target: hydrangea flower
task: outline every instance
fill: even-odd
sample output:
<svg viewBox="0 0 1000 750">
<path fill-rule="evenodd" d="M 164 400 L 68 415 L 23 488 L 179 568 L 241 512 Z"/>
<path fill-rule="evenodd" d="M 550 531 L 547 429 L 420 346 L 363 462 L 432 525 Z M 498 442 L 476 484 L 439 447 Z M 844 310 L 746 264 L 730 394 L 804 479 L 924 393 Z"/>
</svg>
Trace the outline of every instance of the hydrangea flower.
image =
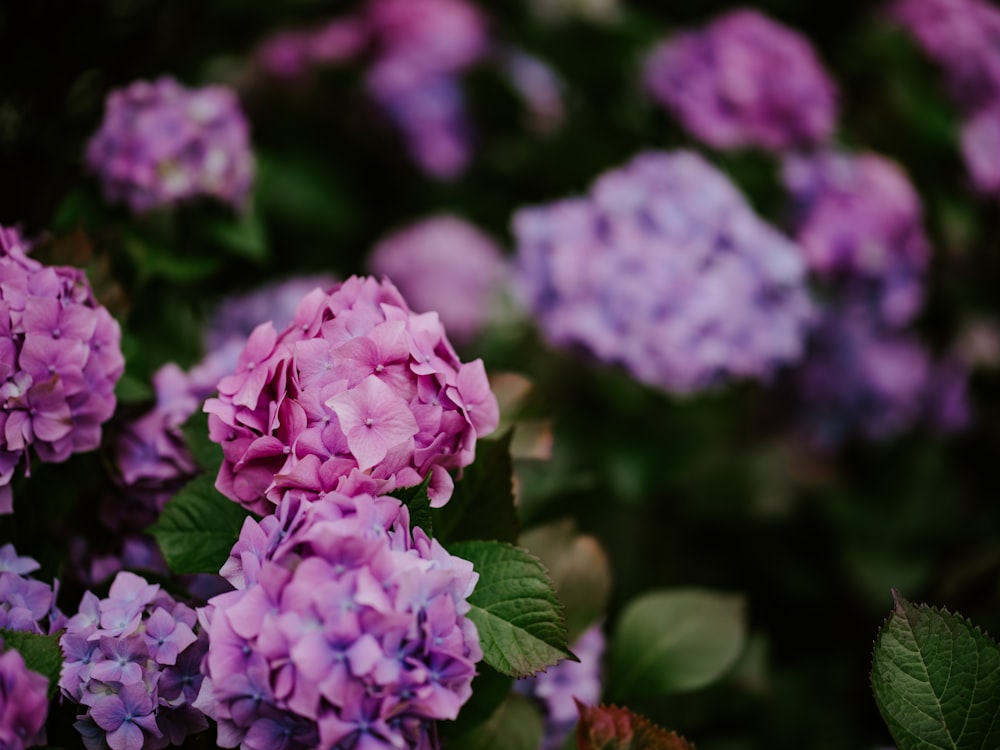
<svg viewBox="0 0 1000 750">
<path fill-rule="evenodd" d="M 467 600 L 478 578 L 470 563 L 452 556 L 417 528 L 410 530 L 407 509 L 394 498 L 331 493 L 314 502 L 291 496 L 259 524 L 249 517 L 224 572 L 239 589 L 214 597 L 203 612 L 210 643 L 204 665 L 206 676 L 197 705 L 217 721 L 219 745 L 257 747 L 282 736 L 286 750 L 311 747 L 428 748 L 429 724 L 438 719 L 453 719 L 470 694 L 476 664 L 482 657 L 475 625 L 465 616 L 470 608 Z"/>
<path fill-rule="evenodd" d="M 960 134 L 960 145 L 966 168 L 974 188 L 981 193 L 988 195 L 1000 195 L 1000 97 L 997 102 L 991 106 L 982 109 L 963 123 Z"/>
<path fill-rule="evenodd" d="M 281 31 L 262 42 L 254 53 L 254 64 L 268 75 L 280 79 L 293 80 L 301 78 L 308 74 L 312 69 L 348 60 L 360 54 L 369 40 L 369 30 L 360 18 L 338 18 L 311 29 Z"/>
<path fill-rule="evenodd" d="M 219 86 L 187 89 L 168 76 L 152 82 L 138 81 L 108 94 L 103 123 L 86 146 L 87 166 L 100 177 L 107 200 L 126 202 L 136 214 L 201 196 L 211 197 L 240 209 L 250 192 L 254 168 L 247 121 L 232 90 Z"/>
<path fill-rule="evenodd" d="M 0 228 L 0 513 L 12 512 L 12 494 L 9 484 L 17 466 L 30 447 L 43 462 L 63 462 L 73 453 L 96 449 L 101 441 L 101 425 L 111 417 L 116 405 L 114 387 L 124 368 L 118 323 L 96 301 L 83 270 L 60 266 L 46 266 L 27 256 L 27 246 L 15 230 Z"/>
<path fill-rule="evenodd" d="M 824 152 L 807 156 L 790 156 L 784 161 L 783 178 L 793 203 L 793 222 L 795 238 L 803 248 L 809 266 L 818 276 L 835 282 L 842 293 L 849 287 L 853 293 L 871 300 L 877 317 L 892 326 L 900 326 L 910 321 L 919 310 L 923 299 L 923 277 L 930 258 L 930 245 L 923 228 L 923 214 L 920 198 L 899 166 L 886 158 L 871 153 L 855 154 Z"/>
<path fill-rule="evenodd" d="M 40 635 L 51 634 L 62 628 L 66 620 L 56 605 L 58 582 L 50 586 L 27 575 L 41 567 L 33 558 L 18 556 L 13 545 L 8 543 L 0 547 L 0 629 L 32 633 Z"/>
<path fill-rule="evenodd" d="M 744 197 L 722 174 L 693 152 L 648 152 L 598 178 L 587 196 L 520 210 L 513 218 L 518 257 L 515 286 L 552 344 L 567 347 L 581 347 L 600 360 L 622 364 L 636 379 L 672 392 L 684 393 L 703 389 L 731 377 L 768 377 L 778 366 L 799 359 L 812 314 L 801 250 L 754 214 Z"/>
<path fill-rule="evenodd" d="M 397 488 L 417 485 L 430 474 L 432 503 L 439 507 L 450 497 L 453 481 L 447 470 L 463 468 L 473 460 L 476 438 L 496 428 L 499 411 L 480 360 L 462 364 L 448 340 L 436 313 L 414 314 L 392 283 L 367 277 L 353 277 L 327 292 L 317 288 L 302 300 L 291 323 L 279 334 L 270 323 L 259 325 L 248 338 L 235 372 L 218 382 L 219 397 L 206 401 L 211 439 L 223 445 L 224 460 L 215 484 L 219 491 L 255 513 L 268 514 L 288 492 L 311 497 L 333 490 L 387 493 Z"/>
<path fill-rule="evenodd" d="M 806 37 L 748 7 L 723 14 L 702 28 L 686 30 L 658 44 L 647 57 L 644 70 L 644 83 L 655 100 L 675 114 L 690 134 L 716 148 L 759 147 L 773 151 L 819 144 L 829 139 L 836 125 L 836 89 Z"/>
<path fill-rule="evenodd" d="M 48 678 L 27 668 L 23 658 L 17 650 L 11 649 L 0 655 L 0 746 L 7 750 L 20 750 L 24 748 L 46 744 L 45 724 L 49 708 L 48 693 Z M 0 639 L 0 651 L 4 645 Z"/>
<path fill-rule="evenodd" d="M 374 274 L 389 277 L 414 309 L 419 312 L 436 311 L 449 334 L 458 341 L 467 341 L 474 338 L 488 323 L 492 306 L 506 282 L 507 268 L 499 246 L 475 226 L 455 216 L 439 215 L 419 221 L 392 233 L 381 240 L 373 249 L 368 265 Z"/>
<path fill-rule="evenodd" d="M 83 707 L 76 724 L 88 748 L 109 747 L 113 750 L 136 750 L 183 743 L 185 737 L 209 727 L 204 715 L 192 707 L 203 678 L 199 667 L 208 647 L 206 635 L 195 632 L 198 627 L 196 612 L 135 573 L 122 571 L 114 578 L 107 598 L 100 599 L 88 590 L 83 596 L 78 613 L 70 618 L 59 641 L 63 656 L 59 687 L 64 697 Z"/>
<path fill-rule="evenodd" d="M 546 720 L 541 750 L 557 750 L 562 747 L 578 721 L 579 713 L 577 702 L 589 706 L 596 706 L 600 701 L 602 689 L 601 674 L 601 663 L 606 645 L 601 624 L 597 623 L 584 631 L 570 648 L 578 658 L 578 662 L 564 660 L 534 676 L 518 680 L 514 686 L 518 692 L 535 698 L 541 705 Z"/>
</svg>

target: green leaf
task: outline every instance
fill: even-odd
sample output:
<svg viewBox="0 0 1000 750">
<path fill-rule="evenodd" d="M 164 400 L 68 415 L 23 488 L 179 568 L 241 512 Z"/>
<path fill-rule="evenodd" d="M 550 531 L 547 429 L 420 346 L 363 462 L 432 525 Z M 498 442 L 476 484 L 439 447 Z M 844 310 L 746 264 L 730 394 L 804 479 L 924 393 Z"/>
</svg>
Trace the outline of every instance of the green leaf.
<svg viewBox="0 0 1000 750">
<path fill-rule="evenodd" d="M 564 616 L 553 585 L 540 562 L 525 550 L 497 541 L 471 541 L 452 544 L 448 548 L 452 554 L 472 562 L 480 577 L 473 593 L 468 600 L 472 608 L 468 615 L 477 627 L 485 662 L 501 673 L 517 677 L 529 676 L 566 658 L 577 659 L 567 648 Z"/>
<path fill-rule="evenodd" d="M 429 474 L 420 485 L 398 489 L 390 494 L 402 502 L 409 510 L 411 527 L 417 526 L 423 529 L 428 535 L 432 537 L 432 519 L 430 511 L 430 502 L 428 491 L 431 478 Z"/>
<path fill-rule="evenodd" d="M 743 649 L 746 638 L 744 603 L 741 597 L 697 589 L 676 589 L 651 592 L 632 601 L 625 607 L 615 628 L 610 651 L 611 675 L 607 693 L 620 701 L 633 696 L 661 695 L 698 689 L 718 679 L 734 664 Z"/>
<path fill-rule="evenodd" d="M 447 744 L 448 750 L 538 750 L 542 742 L 544 725 L 540 711 L 530 699 L 517 693 L 509 693 L 506 698 L 486 722 L 480 724 L 473 730 L 453 737 Z"/>
<path fill-rule="evenodd" d="M 189 451 L 196 462 L 207 474 L 216 475 L 223 461 L 222 447 L 209 438 L 208 423 L 208 415 L 199 408 L 185 422 L 181 428 L 184 439 Z"/>
<path fill-rule="evenodd" d="M 472 695 L 462 707 L 458 717 L 451 721 L 439 721 L 437 731 L 445 746 L 452 747 L 452 738 L 456 738 L 476 730 L 491 718 L 510 693 L 514 679 L 498 672 L 486 664 L 480 663 L 477 667 L 477 673 L 471 684 Z"/>
<path fill-rule="evenodd" d="M 626 708 L 602 705 L 597 707 L 589 707 L 578 703 L 580 719 L 577 725 L 576 736 L 578 750 L 694 750 L 694 746 L 675 732 L 668 731 Z"/>
<path fill-rule="evenodd" d="M 510 452 L 512 432 L 508 431 L 496 439 L 482 439 L 478 441 L 476 458 L 473 464 L 465 468 L 463 476 L 456 484 L 453 496 L 445 507 L 431 511 L 436 537 L 446 545 L 450 542 L 480 539 L 496 540 L 514 543 L 517 539 L 519 524 L 513 494 L 513 469 Z"/>
<path fill-rule="evenodd" d="M 239 214 L 211 218 L 204 221 L 203 230 L 209 238 L 231 254 L 243 258 L 259 263 L 265 261 L 268 256 L 268 247 L 265 229 L 257 211 L 251 209 Z"/>
<path fill-rule="evenodd" d="M 222 266 L 222 258 L 212 255 L 181 255 L 148 238 L 142 237 L 135 233 L 127 233 L 123 239 L 123 247 L 136 265 L 141 279 L 163 278 L 173 282 L 185 283 L 201 280 L 211 275 Z"/>
<path fill-rule="evenodd" d="M 15 649 L 21 654 L 27 668 L 39 673 L 49 680 L 48 690 L 49 698 L 53 696 L 58 688 L 58 684 L 63 658 L 59 643 L 60 634 L 45 635 L 0 629 L 0 636 L 3 640 L 4 651 Z"/>
<path fill-rule="evenodd" d="M 1000 645 L 959 615 L 908 602 L 894 590 L 894 607 L 887 621 L 880 630 L 874 648 L 871 681 L 876 704 L 900 750 L 968 750 L 1000 747 Z"/>
<path fill-rule="evenodd" d="M 171 571 L 178 573 L 217 573 L 227 558 L 238 537 L 248 512 L 239 505 L 220 494 L 214 487 L 214 475 L 206 473 L 198 476 L 182 488 L 167 504 L 156 523 L 147 530 L 156 539 Z"/>
</svg>

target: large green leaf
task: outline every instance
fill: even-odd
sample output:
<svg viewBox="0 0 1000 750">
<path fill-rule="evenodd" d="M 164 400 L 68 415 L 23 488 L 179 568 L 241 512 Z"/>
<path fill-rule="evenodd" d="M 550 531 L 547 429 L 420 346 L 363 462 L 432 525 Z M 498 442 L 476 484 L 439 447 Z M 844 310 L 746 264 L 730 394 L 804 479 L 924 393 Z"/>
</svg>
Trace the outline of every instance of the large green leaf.
<svg viewBox="0 0 1000 750">
<path fill-rule="evenodd" d="M 651 592 L 629 602 L 616 625 L 610 651 L 611 674 L 608 695 L 624 703 L 630 697 L 668 694 L 698 689 L 718 679 L 734 664 L 743 649 L 746 638 L 744 603 L 741 597 L 701 589 L 676 589 Z"/>
<path fill-rule="evenodd" d="M 428 536 L 432 536 L 432 521 L 430 511 L 430 502 L 428 491 L 431 478 L 429 474 L 420 485 L 398 489 L 390 494 L 408 507 L 411 527 L 420 527 L 426 532 Z"/>
<path fill-rule="evenodd" d="M 512 677 L 502 674 L 485 664 L 481 663 L 477 665 L 477 673 L 471 684 L 472 694 L 468 701 L 463 705 L 456 720 L 438 722 L 438 733 L 444 745 L 450 748 L 454 747 L 453 739 L 475 732 L 486 722 L 490 720 L 510 693 L 514 682 Z"/>
<path fill-rule="evenodd" d="M 245 509 L 221 495 L 214 487 L 214 474 L 201 474 L 183 487 L 167 504 L 156 523 L 148 530 L 156 539 L 170 569 L 176 573 L 217 573 L 225 561 L 238 538 L 243 523 L 248 514 Z"/>
<path fill-rule="evenodd" d="M 431 511 L 436 536 L 443 543 L 477 539 L 489 539 L 514 543 L 517 539 L 519 524 L 513 496 L 513 469 L 510 452 L 512 432 L 508 431 L 496 439 L 480 439 L 476 447 L 477 455 L 473 464 L 465 469 L 461 480 L 457 482 L 452 498 L 445 507 Z"/>
<path fill-rule="evenodd" d="M 465 732 L 450 739 L 447 744 L 448 750 L 538 750 L 542 742 L 544 725 L 540 711 L 530 699 L 517 693 L 509 693 L 504 701 L 485 722 L 479 725 L 472 731 Z"/>
<path fill-rule="evenodd" d="M 567 646 L 564 616 L 553 585 L 540 562 L 526 551 L 505 543 L 494 541 L 470 541 L 448 545 L 452 554 L 472 562 L 480 577 L 469 602 L 472 606 L 469 616 L 477 627 L 486 663 L 501 673 L 517 677 L 529 676 L 566 658 L 575 659 Z"/>
<path fill-rule="evenodd" d="M 56 694 L 63 658 L 59 643 L 59 634 L 45 635 L 0 629 L 0 637 L 3 641 L 3 651 L 13 649 L 19 652 L 24 660 L 26 667 L 42 675 L 48 679 L 48 693 L 50 697 Z"/>
<path fill-rule="evenodd" d="M 667 731 L 628 709 L 615 706 L 606 706 L 590 707 L 579 704 L 580 718 L 576 732 L 577 750 L 693 750 L 694 746 L 674 732 Z"/>
<path fill-rule="evenodd" d="M 887 621 L 880 630 L 874 649 L 871 680 L 876 703 L 900 750 L 975 750 L 1000 747 L 1000 646 L 980 630 L 958 615 L 911 603 L 894 591 L 895 605 Z"/>
<path fill-rule="evenodd" d="M 209 439 L 208 420 L 208 415 L 198 409 L 188 418 L 181 428 L 185 442 L 193 458 L 204 471 L 214 476 L 223 462 L 223 455 L 221 446 Z"/>
</svg>

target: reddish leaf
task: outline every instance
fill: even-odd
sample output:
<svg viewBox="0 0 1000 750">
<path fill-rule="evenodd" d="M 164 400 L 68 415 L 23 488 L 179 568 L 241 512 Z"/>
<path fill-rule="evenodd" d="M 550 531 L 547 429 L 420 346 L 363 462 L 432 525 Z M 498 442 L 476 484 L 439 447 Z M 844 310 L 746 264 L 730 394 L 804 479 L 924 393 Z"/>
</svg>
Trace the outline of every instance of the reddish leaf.
<svg viewBox="0 0 1000 750">
<path fill-rule="evenodd" d="M 577 750 L 693 750 L 695 746 L 674 732 L 669 732 L 626 708 L 604 705 L 597 707 L 589 707 L 578 703 L 580 714 L 580 720 L 577 726 Z"/>
</svg>

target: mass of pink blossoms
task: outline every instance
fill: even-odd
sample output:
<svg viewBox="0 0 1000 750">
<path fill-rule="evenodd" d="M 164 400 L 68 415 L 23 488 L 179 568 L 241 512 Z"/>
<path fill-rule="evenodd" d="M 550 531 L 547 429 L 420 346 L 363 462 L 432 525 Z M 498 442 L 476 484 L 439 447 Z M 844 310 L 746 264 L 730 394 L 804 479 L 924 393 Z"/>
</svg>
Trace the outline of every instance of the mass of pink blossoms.
<svg viewBox="0 0 1000 750">
<path fill-rule="evenodd" d="M 100 177 L 107 200 L 126 202 L 136 214 L 200 196 L 212 197 L 239 208 L 243 205 L 251 188 L 254 166 L 250 145 L 248 124 L 234 92 L 220 85 L 188 90 L 171 77 L 163 77 L 153 82 L 139 81 L 108 94 L 103 122 L 88 144 L 86 152 L 87 166 Z"/>
<path fill-rule="evenodd" d="M 95 449 L 100 445 L 102 424 L 110 418 L 116 407 L 115 386 L 125 367 L 120 348 L 120 327 L 106 309 L 98 304 L 82 269 L 46 266 L 27 255 L 28 248 L 16 230 L 0 228 L 0 513 L 12 513 L 12 493 L 10 484 L 15 470 L 30 448 L 44 462 L 63 462 L 73 453 Z"/>
<path fill-rule="evenodd" d="M 480 359 L 462 364 L 449 341 L 436 313 L 414 314 L 392 283 L 368 277 L 353 277 L 327 291 L 317 288 L 303 298 L 291 323 L 279 334 L 269 322 L 255 328 L 240 355 L 236 372 L 218 382 L 219 396 L 206 402 L 211 440 L 222 444 L 224 459 L 215 484 L 221 493 L 254 512 L 267 515 L 289 493 L 312 499 L 328 491 L 386 493 L 401 487 L 416 486 L 430 475 L 429 495 L 435 508 L 447 503 L 454 484 L 448 470 L 457 470 L 473 462 L 476 437 L 489 433 L 498 424 L 498 407 Z"/>
<path fill-rule="evenodd" d="M 470 562 L 454 557 L 417 527 L 410 529 L 408 510 L 395 498 L 330 493 L 314 502 L 288 496 L 277 511 L 259 524 L 248 518 L 223 572 L 238 590 L 213 597 L 204 613 L 210 646 L 203 666 L 206 676 L 196 705 L 218 722 L 218 744 L 223 747 L 268 748 L 431 748 L 430 732 L 434 720 L 454 719 L 471 693 L 471 682 L 482 654 L 475 625 L 465 616 L 471 608 L 467 601 L 479 577 Z"/>
</svg>

